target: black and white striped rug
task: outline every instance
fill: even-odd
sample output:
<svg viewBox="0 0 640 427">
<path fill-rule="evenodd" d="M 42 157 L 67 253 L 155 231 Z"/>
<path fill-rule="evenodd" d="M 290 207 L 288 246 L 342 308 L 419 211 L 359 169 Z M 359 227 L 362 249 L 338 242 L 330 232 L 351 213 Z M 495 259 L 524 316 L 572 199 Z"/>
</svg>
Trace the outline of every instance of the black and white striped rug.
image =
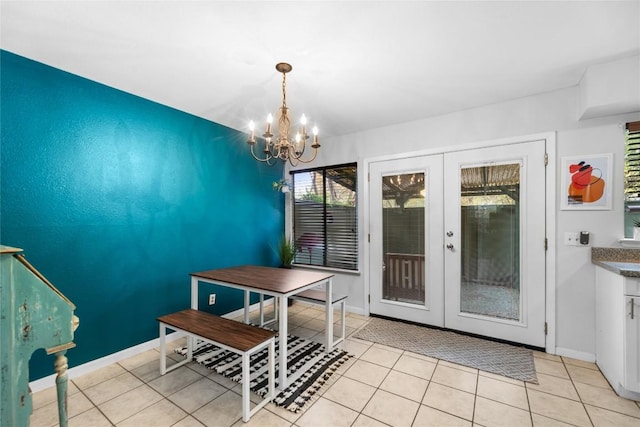
<svg viewBox="0 0 640 427">
<path fill-rule="evenodd" d="M 351 357 L 347 352 L 337 348 L 330 353 L 325 353 L 325 347 L 321 344 L 295 336 L 289 334 L 288 339 L 287 363 L 289 382 L 289 386 L 278 394 L 274 400 L 275 404 L 293 412 L 299 412 L 306 403 L 311 400 L 326 383 L 339 367 Z M 200 341 L 193 354 L 193 360 L 202 365 L 236 382 L 242 382 L 242 376 L 241 357 L 234 353 Z M 250 389 L 261 397 L 267 394 L 268 388 L 267 379 L 268 351 L 265 349 L 251 356 L 251 378 Z M 278 359 L 279 349 L 278 340 L 276 340 L 276 365 L 275 376 L 277 387 L 279 372 Z M 175 350 L 177 354 L 186 355 L 187 347 L 180 347 Z"/>
</svg>

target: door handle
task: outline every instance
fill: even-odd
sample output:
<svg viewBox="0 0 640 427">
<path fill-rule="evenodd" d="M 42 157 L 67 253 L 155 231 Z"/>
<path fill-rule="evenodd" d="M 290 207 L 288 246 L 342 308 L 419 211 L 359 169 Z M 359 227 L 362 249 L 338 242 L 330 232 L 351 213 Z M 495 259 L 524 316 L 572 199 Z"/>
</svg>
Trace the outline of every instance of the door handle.
<svg viewBox="0 0 640 427">
<path fill-rule="evenodd" d="M 634 298 L 632 298 L 630 299 L 631 307 L 631 312 L 630 310 L 631 320 L 635 319 L 634 318 Z"/>
<path fill-rule="evenodd" d="M 454 245 L 450 243 L 446 245 L 446 248 L 450 250 L 451 251 L 455 250 L 454 249 Z"/>
</svg>

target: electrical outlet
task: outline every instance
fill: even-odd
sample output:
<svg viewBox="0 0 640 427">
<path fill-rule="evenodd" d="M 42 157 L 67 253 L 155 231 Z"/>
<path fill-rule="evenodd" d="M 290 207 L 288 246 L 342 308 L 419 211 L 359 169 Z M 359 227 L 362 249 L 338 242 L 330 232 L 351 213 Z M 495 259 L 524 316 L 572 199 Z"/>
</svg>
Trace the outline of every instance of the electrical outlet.
<svg viewBox="0 0 640 427">
<path fill-rule="evenodd" d="M 565 232 L 564 237 L 564 243 L 565 245 L 574 246 L 581 246 L 580 241 L 580 233 L 578 232 Z"/>
<path fill-rule="evenodd" d="M 214 305 L 216 301 L 216 294 L 210 294 L 209 297 L 209 305 Z"/>
</svg>

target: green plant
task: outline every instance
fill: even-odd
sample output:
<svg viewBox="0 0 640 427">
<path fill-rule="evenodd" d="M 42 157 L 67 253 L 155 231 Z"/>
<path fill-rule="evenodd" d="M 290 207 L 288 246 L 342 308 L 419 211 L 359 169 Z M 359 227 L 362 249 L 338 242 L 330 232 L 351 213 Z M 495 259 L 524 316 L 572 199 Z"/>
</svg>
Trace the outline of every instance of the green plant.
<svg viewBox="0 0 640 427">
<path fill-rule="evenodd" d="M 306 201 L 310 201 L 319 203 L 323 203 L 324 202 L 324 198 L 322 195 L 318 195 L 309 191 L 308 192 L 302 195 L 301 199 Z"/>
<path fill-rule="evenodd" d="M 272 182 L 272 187 L 274 191 L 279 191 L 284 193 L 288 193 L 290 190 L 290 184 L 287 180 L 283 179 L 282 179 L 277 182 Z"/>
<path fill-rule="evenodd" d="M 295 258 L 297 251 L 296 245 L 283 234 L 278 244 L 278 252 L 280 260 L 282 266 L 290 266 L 293 262 Z"/>
</svg>

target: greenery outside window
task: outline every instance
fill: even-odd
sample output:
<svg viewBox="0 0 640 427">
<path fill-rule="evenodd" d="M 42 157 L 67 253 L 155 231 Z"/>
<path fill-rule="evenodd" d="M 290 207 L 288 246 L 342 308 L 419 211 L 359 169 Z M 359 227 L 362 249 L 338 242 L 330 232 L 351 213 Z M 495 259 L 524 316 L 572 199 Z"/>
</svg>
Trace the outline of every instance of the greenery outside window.
<svg viewBox="0 0 640 427">
<path fill-rule="evenodd" d="M 632 122 L 626 124 L 625 152 L 624 173 L 625 215 L 625 230 L 631 230 L 634 225 L 634 220 L 640 219 L 640 122 Z"/>
<path fill-rule="evenodd" d="M 625 208 L 628 210 L 640 210 L 640 122 L 634 122 L 626 124 L 625 161 L 624 169 L 625 177 Z"/>
<path fill-rule="evenodd" d="M 358 270 L 357 190 L 357 165 L 356 163 L 302 170 L 292 171 L 293 215 L 293 236 L 297 251 L 295 259 L 296 264 L 310 265 L 351 270 Z"/>
</svg>

